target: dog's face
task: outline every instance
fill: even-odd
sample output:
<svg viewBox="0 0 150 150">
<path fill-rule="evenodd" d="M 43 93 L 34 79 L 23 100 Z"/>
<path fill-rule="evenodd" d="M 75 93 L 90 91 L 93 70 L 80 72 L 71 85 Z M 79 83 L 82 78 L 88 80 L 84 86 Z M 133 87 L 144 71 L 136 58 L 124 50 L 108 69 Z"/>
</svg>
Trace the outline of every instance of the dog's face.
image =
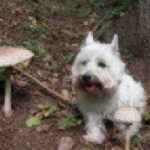
<svg viewBox="0 0 150 150">
<path fill-rule="evenodd" d="M 105 91 L 106 92 L 111 90 L 117 87 L 121 78 L 121 76 L 124 71 L 125 66 L 123 62 L 121 60 L 119 56 L 118 47 L 118 38 L 116 34 L 110 44 L 102 44 L 99 42 L 93 40 L 93 37 L 91 32 L 89 32 L 84 45 L 80 50 L 75 60 L 72 68 L 72 72 L 73 82 L 76 86 L 78 89 L 82 90 L 91 94 L 98 94 Z"/>
</svg>

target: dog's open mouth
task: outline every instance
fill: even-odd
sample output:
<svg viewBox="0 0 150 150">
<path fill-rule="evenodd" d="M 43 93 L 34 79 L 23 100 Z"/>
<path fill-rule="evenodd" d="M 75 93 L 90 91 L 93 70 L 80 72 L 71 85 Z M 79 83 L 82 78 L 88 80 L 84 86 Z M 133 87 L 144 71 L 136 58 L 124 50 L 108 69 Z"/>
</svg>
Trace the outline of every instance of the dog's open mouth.
<svg viewBox="0 0 150 150">
<path fill-rule="evenodd" d="M 102 85 L 99 83 L 87 83 L 89 84 L 84 84 L 83 87 L 85 90 L 91 93 L 95 93 L 98 89 L 101 90 L 102 90 Z"/>
</svg>

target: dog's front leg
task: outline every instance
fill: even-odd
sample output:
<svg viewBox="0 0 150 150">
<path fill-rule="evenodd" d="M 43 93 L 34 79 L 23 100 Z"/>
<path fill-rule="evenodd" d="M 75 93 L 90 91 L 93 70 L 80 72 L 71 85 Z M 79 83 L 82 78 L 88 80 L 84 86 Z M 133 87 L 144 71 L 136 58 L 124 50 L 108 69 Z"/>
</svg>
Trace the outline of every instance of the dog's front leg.
<svg viewBox="0 0 150 150">
<path fill-rule="evenodd" d="M 86 135 L 83 136 L 83 137 L 86 141 L 95 143 L 100 144 L 104 141 L 105 137 L 104 135 L 105 129 L 104 125 L 102 123 L 101 116 L 94 113 L 87 113 L 85 118 L 87 119 L 85 120 L 86 126 Z"/>
</svg>

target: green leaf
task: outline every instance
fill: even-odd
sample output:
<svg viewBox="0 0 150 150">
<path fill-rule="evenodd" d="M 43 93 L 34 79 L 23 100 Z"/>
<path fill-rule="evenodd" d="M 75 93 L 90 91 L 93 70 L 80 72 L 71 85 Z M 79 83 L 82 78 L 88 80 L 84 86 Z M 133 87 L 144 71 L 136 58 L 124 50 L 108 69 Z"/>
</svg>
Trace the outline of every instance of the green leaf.
<svg viewBox="0 0 150 150">
<path fill-rule="evenodd" d="M 49 67 L 49 71 L 54 72 L 59 72 L 61 69 L 60 65 L 55 62 L 53 62 Z"/>
<path fill-rule="evenodd" d="M 30 50 L 34 53 L 36 53 L 37 49 L 36 42 L 35 40 L 27 40 L 29 41 L 25 41 L 24 44 L 26 48 Z"/>
<path fill-rule="evenodd" d="M 22 29 L 28 30 L 32 30 L 32 25 L 28 22 L 22 22 L 20 26 L 21 26 Z"/>
<path fill-rule="evenodd" d="M 30 127 L 37 126 L 41 124 L 41 120 L 39 118 L 35 117 L 31 117 L 27 118 L 27 120 L 25 122 L 28 127 Z"/>
<path fill-rule="evenodd" d="M 132 145 L 136 146 L 141 143 L 141 142 L 138 136 L 133 136 L 132 140 L 131 141 Z"/>
<path fill-rule="evenodd" d="M 49 115 L 57 115 L 59 111 L 59 108 L 55 105 L 52 106 L 48 109 L 46 113 Z"/>
<path fill-rule="evenodd" d="M 45 30 L 46 29 L 42 26 L 36 25 L 37 26 L 30 24 L 32 23 L 26 22 L 22 22 L 24 23 L 20 23 L 22 24 L 20 25 L 22 29 L 33 32 L 44 32 Z"/>
<path fill-rule="evenodd" d="M 76 118 L 75 120 L 74 116 L 69 116 L 65 118 L 61 121 L 59 123 L 58 121 L 58 126 L 66 128 L 68 128 L 76 125 Z"/>
</svg>

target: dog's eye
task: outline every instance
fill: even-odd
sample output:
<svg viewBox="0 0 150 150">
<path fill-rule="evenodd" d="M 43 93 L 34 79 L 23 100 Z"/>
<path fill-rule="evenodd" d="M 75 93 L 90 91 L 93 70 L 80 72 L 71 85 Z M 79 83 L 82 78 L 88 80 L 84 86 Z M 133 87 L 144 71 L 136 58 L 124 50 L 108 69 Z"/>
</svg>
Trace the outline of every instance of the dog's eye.
<svg viewBox="0 0 150 150">
<path fill-rule="evenodd" d="M 85 61 L 82 61 L 81 63 L 84 67 L 87 63 L 86 59 Z"/>
<path fill-rule="evenodd" d="M 99 66 L 103 68 L 107 67 L 106 66 L 106 64 L 102 62 L 99 62 L 98 65 Z"/>
</svg>

